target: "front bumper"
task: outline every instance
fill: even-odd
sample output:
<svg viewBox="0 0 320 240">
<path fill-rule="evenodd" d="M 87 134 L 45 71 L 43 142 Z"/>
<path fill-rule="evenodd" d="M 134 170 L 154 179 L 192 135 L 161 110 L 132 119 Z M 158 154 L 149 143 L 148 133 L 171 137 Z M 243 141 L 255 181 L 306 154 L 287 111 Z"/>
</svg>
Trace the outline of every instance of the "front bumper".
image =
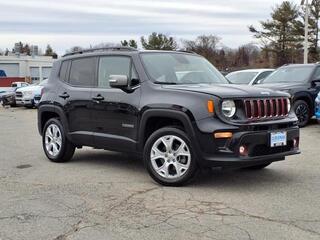
<svg viewBox="0 0 320 240">
<path fill-rule="evenodd" d="M 16 104 L 20 106 L 34 106 L 34 102 L 33 98 L 16 98 Z"/>
<path fill-rule="evenodd" d="M 230 130 L 233 134 L 232 138 L 224 139 L 214 139 L 214 133 L 205 133 L 197 132 L 197 154 L 201 165 L 213 167 L 238 168 L 249 166 L 259 165 L 261 164 L 284 160 L 286 156 L 292 155 L 300 153 L 299 146 L 299 130 L 298 126 L 292 126 L 283 128 L 279 128 L 277 125 L 270 126 L 265 130 L 260 130 L 236 129 Z M 287 134 L 287 146 L 271 147 L 270 144 L 271 132 L 278 132 L 284 130 Z M 240 154 L 240 147 L 245 145 L 246 149 L 245 154 Z"/>
</svg>

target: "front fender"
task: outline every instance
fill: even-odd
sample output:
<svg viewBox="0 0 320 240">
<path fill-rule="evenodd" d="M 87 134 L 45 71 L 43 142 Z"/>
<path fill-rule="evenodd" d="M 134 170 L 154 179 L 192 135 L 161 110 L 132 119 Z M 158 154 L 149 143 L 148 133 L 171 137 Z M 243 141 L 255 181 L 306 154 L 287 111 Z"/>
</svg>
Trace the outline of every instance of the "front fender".
<svg viewBox="0 0 320 240">
<path fill-rule="evenodd" d="M 149 109 L 144 111 L 141 117 L 141 119 L 139 127 L 139 137 L 138 135 L 139 143 L 139 150 L 142 150 L 144 144 L 143 140 L 145 137 L 145 127 L 147 123 L 148 120 L 152 117 L 162 117 L 171 118 L 180 121 L 183 125 L 186 130 L 186 133 L 192 138 L 196 137 L 195 136 L 195 132 L 192 123 L 192 121 L 186 112 L 178 111 L 179 110 L 161 109 Z"/>
</svg>

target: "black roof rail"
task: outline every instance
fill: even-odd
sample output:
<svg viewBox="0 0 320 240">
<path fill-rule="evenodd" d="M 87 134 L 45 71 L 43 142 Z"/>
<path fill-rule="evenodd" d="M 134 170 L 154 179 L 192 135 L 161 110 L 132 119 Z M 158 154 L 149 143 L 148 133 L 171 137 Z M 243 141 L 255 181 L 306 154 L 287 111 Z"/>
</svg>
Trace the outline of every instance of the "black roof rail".
<svg viewBox="0 0 320 240">
<path fill-rule="evenodd" d="M 73 55 L 86 53 L 100 51 L 100 52 L 103 51 L 137 51 L 137 49 L 130 47 L 118 46 L 120 47 L 111 47 L 93 48 L 85 49 L 73 52 L 67 53 L 61 57 L 71 56 Z"/>
<path fill-rule="evenodd" d="M 175 51 L 179 52 L 183 52 L 187 53 L 198 54 L 196 52 L 186 49 L 176 49 Z"/>
</svg>

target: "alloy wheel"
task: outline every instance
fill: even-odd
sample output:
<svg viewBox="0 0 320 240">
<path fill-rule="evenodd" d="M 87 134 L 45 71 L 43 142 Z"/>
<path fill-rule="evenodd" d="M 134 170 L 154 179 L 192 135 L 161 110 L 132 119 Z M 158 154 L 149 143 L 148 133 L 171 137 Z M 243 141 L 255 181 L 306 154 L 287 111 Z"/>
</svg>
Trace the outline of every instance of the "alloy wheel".
<svg viewBox="0 0 320 240">
<path fill-rule="evenodd" d="M 298 105 L 295 111 L 297 117 L 300 123 L 307 121 L 309 117 L 309 113 L 308 108 L 306 105 L 302 104 L 301 104 L 299 105 Z"/>
<path fill-rule="evenodd" d="M 59 128 L 56 124 L 50 124 L 47 128 L 45 134 L 45 145 L 47 153 L 52 156 L 55 157 L 59 154 L 62 146 L 62 139 L 61 132 Z"/>
<path fill-rule="evenodd" d="M 189 148 L 187 144 L 184 140 L 179 137 L 172 135 L 167 135 L 159 138 L 153 145 L 151 149 L 150 157 L 152 165 L 152 167 L 157 174 L 164 178 L 170 179 L 174 179 L 178 178 L 182 176 L 186 173 L 190 166 L 191 160 L 191 153 Z"/>
</svg>

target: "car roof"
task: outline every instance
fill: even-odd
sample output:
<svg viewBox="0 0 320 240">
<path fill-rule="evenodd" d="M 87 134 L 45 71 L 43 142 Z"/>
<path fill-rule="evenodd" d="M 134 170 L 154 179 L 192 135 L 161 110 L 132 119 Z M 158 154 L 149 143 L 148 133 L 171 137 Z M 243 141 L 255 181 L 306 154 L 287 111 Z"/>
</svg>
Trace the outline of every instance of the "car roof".
<svg viewBox="0 0 320 240">
<path fill-rule="evenodd" d="M 99 49 L 90 51 L 90 49 L 84 52 L 79 51 L 74 53 L 67 54 L 63 56 L 58 60 L 65 60 L 79 58 L 84 57 L 110 55 L 118 55 L 131 56 L 142 53 L 171 53 L 184 54 L 195 55 L 199 55 L 193 52 L 181 50 L 147 50 L 127 49 L 125 48 L 120 50 L 116 48 L 115 49 L 111 48 L 109 51 L 108 49 L 99 51 Z"/>
<path fill-rule="evenodd" d="M 236 71 L 237 72 L 256 72 L 269 71 L 273 71 L 276 69 L 269 69 L 265 68 L 263 69 L 248 69 Z"/>
<path fill-rule="evenodd" d="M 270 69 L 272 68 L 269 69 L 265 68 L 263 69 L 250 69 L 240 70 L 229 73 L 230 74 L 236 73 L 247 72 L 255 72 L 260 73 L 266 71 L 273 71 L 276 69 Z"/>
<path fill-rule="evenodd" d="M 281 68 L 287 68 L 302 67 L 307 67 L 305 66 L 315 67 L 320 66 L 320 64 L 318 63 L 311 63 L 307 64 L 289 64 L 281 66 Z"/>
</svg>

